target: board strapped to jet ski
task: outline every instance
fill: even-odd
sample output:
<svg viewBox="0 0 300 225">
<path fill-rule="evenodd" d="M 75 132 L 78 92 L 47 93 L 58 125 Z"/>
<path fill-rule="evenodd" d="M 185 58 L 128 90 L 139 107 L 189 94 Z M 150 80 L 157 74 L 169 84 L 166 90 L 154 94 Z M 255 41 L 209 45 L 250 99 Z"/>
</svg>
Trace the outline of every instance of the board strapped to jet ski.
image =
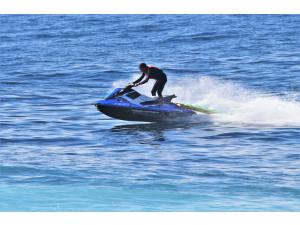
<svg viewBox="0 0 300 225">
<path fill-rule="evenodd" d="M 173 95 L 163 97 L 163 101 L 158 98 L 152 98 L 141 94 L 132 88 L 134 85 L 129 85 L 124 88 L 117 88 L 108 96 L 103 100 L 97 101 L 95 105 L 99 111 L 110 117 L 123 120 L 135 121 L 154 122 L 166 121 L 181 118 L 185 119 L 196 114 L 196 112 L 181 105 L 172 102 L 172 98 L 173 100 L 177 96 Z"/>
</svg>

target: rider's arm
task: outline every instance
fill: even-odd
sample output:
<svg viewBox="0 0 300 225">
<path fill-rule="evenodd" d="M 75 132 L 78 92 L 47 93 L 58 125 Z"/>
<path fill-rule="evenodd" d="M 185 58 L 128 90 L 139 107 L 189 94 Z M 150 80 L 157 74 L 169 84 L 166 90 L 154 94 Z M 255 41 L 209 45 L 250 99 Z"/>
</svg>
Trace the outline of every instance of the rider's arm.
<svg viewBox="0 0 300 225">
<path fill-rule="evenodd" d="M 142 81 L 145 76 L 145 73 L 143 73 L 140 78 L 133 82 L 133 84 L 136 84 Z"/>
<path fill-rule="evenodd" d="M 149 76 L 147 76 L 147 78 L 143 81 L 137 84 L 140 85 L 144 84 L 149 81 Z"/>
</svg>

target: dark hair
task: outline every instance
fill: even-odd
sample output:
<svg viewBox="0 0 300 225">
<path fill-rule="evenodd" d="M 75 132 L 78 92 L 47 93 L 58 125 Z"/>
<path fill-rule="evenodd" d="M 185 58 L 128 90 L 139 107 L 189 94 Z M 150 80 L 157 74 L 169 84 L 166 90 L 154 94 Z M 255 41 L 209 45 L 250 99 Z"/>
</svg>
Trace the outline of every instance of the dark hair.
<svg viewBox="0 0 300 225">
<path fill-rule="evenodd" d="M 139 66 L 139 68 L 146 68 L 147 67 L 146 63 L 141 63 Z"/>
</svg>

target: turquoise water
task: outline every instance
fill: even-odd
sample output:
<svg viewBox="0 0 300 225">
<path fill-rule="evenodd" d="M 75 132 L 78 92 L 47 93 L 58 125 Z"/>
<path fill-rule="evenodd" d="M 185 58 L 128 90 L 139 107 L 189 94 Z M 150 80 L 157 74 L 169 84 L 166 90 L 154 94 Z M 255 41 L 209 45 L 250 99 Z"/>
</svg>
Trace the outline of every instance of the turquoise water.
<svg viewBox="0 0 300 225">
<path fill-rule="evenodd" d="M 300 17 L 278 15 L 76 15 L 1 15 L 0 20 L 0 176 L 0 211 L 300 211 L 300 99 L 299 95 L 300 47 Z M 98 112 L 92 103 L 105 97 L 113 88 L 123 86 L 138 76 L 138 65 L 142 61 L 162 67 L 169 77 L 164 94 L 177 94 L 177 102 L 204 106 L 219 112 L 207 118 L 196 117 L 190 122 L 179 122 L 161 124 L 139 123 L 114 120 Z M 151 83 L 138 88 L 140 92 L 150 95 Z"/>
</svg>

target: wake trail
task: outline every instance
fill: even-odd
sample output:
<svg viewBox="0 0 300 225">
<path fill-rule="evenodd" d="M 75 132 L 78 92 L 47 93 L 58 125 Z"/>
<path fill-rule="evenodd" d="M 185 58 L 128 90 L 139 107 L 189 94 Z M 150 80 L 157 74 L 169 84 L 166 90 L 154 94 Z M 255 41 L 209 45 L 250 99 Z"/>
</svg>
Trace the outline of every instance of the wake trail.
<svg viewBox="0 0 300 225">
<path fill-rule="evenodd" d="M 176 102 L 182 103 L 195 106 L 199 106 L 216 111 L 216 114 L 211 115 L 212 120 L 216 122 L 229 123 L 239 123 L 261 125 L 288 126 L 300 126 L 300 102 L 296 101 L 296 97 L 293 93 L 285 97 L 267 94 L 261 91 L 250 90 L 244 87 L 240 84 L 235 83 L 231 81 L 226 81 L 209 76 L 203 76 L 198 78 L 185 78 L 179 81 L 173 80 L 169 80 L 164 91 L 164 95 L 169 94 L 175 94 L 178 96 Z M 148 83 L 142 86 L 137 87 L 136 90 L 149 95 L 150 92 L 153 85 Z M 121 87 L 126 85 L 129 81 L 119 80 L 112 85 L 115 87 Z M 134 80 L 135 76 L 130 80 Z"/>
</svg>

